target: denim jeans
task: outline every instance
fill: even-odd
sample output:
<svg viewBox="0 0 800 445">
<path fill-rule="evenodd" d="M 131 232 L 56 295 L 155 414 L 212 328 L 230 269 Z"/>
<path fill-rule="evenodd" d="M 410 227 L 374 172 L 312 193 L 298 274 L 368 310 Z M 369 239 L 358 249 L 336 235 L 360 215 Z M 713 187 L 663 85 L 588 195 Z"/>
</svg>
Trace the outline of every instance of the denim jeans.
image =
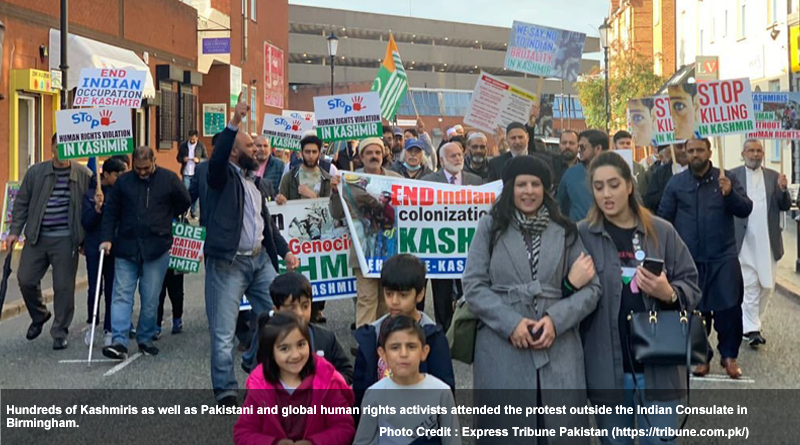
<svg viewBox="0 0 800 445">
<path fill-rule="evenodd" d="M 634 438 L 617 436 L 615 440 L 610 433 L 614 427 L 625 428 L 634 428 L 647 430 L 651 426 L 659 428 L 670 427 L 677 430 L 678 415 L 674 413 L 679 401 L 654 401 L 648 402 L 644 397 L 643 391 L 646 386 L 644 374 L 636 374 L 639 393 L 647 407 L 658 406 L 671 408 L 673 415 L 648 415 L 649 426 L 643 415 L 636 415 L 636 408 L 639 404 L 639 397 L 634 395 L 634 383 L 633 374 L 625 373 L 623 378 L 624 400 L 623 406 L 634 408 L 634 414 L 630 415 L 620 414 L 598 415 L 596 417 L 598 428 L 609 430 L 609 435 L 601 439 L 601 443 L 605 445 L 630 445 L 634 444 Z M 676 444 L 676 440 L 668 441 L 662 441 L 657 437 L 639 437 L 640 445 Z"/>
<path fill-rule="evenodd" d="M 205 295 L 207 316 L 211 340 L 211 376 L 213 389 L 217 400 L 239 393 L 234 367 L 234 340 L 239 312 L 239 305 L 242 295 L 246 295 L 252 306 L 254 318 L 266 311 L 270 311 L 273 307 L 268 288 L 277 274 L 266 252 L 262 251 L 257 257 L 243 256 L 237 255 L 232 262 L 212 257 L 207 258 L 206 267 Z"/>
<path fill-rule="evenodd" d="M 187 191 L 190 190 L 191 182 L 192 179 L 194 175 L 183 175 L 183 183 L 187 190 Z M 197 210 L 197 206 L 198 200 L 196 200 L 192 202 L 191 207 L 191 213 L 196 214 Z"/>
<path fill-rule="evenodd" d="M 132 313 L 137 282 L 141 301 L 136 338 L 137 344 L 151 345 L 156 331 L 156 320 L 160 293 L 164 277 L 169 265 L 169 250 L 161 256 L 151 261 L 141 261 L 135 262 L 117 257 L 115 261 L 115 274 L 111 314 L 113 343 L 128 347 L 128 338 L 131 325 Z"/>
</svg>

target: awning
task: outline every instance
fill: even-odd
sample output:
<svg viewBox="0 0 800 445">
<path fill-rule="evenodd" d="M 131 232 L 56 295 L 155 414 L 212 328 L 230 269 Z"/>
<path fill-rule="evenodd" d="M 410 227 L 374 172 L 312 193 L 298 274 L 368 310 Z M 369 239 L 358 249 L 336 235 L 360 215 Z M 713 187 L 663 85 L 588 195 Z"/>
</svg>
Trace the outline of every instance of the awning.
<svg viewBox="0 0 800 445">
<path fill-rule="evenodd" d="M 80 36 L 68 34 L 68 75 L 63 80 L 68 89 L 76 88 L 79 81 L 81 69 L 86 68 L 132 68 L 146 72 L 146 79 L 143 94 L 143 98 L 155 98 L 155 85 L 149 67 L 132 51 Z M 60 31 L 56 29 L 50 29 L 49 53 L 50 69 L 59 69 L 61 53 Z"/>
</svg>

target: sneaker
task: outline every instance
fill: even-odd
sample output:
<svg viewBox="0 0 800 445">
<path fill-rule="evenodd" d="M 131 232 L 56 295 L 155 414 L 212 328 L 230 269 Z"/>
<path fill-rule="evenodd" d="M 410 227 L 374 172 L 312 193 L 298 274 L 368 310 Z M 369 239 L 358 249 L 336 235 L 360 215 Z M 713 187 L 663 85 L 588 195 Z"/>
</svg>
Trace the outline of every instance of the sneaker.
<svg viewBox="0 0 800 445">
<path fill-rule="evenodd" d="M 141 352 L 145 355 L 149 356 L 153 356 L 158 355 L 159 351 L 159 349 L 153 345 L 151 344 L 138 344 L 138 347 Z"/>
<path fill-rule="evenodd" d="M 110 331 L 104 331 L 104 342 L 103 340 L 104 346 L 111 346 L 112 344 L 113 335 L 112 334 Z"/>
<path fill-rule="evenodd" d="M 766 344 L 766 340 L 764 338 L 760 333 L 761 332 L 756 331 L 748 334 L 748 344 L 751 348 L 756 349 L 760 346 Z"/>
<path fill-rule="evenodd" d="M 171 333 L 174 334 L 178 334 L 182 332 L 183 325 L 182 320 L 181 318 L 177 318 L 173 319 L 173 324 Z"/>
<path fill-rule="evenodd" d="M 160 326 L 156 328 L 156 332 L 153 337 L 153 341 L 158 341 L 161 337 L 162 332 L 162 328 Z"/>
<path fill-rule="evenodd" d="M 119 360 L 123 360 L 127 359 L 128 355 L 128 350 L 125 346 L 118 344 L 114 344 L 103 348 L 102 352 L 104 356 L 113 359 Z"/>
</svg>

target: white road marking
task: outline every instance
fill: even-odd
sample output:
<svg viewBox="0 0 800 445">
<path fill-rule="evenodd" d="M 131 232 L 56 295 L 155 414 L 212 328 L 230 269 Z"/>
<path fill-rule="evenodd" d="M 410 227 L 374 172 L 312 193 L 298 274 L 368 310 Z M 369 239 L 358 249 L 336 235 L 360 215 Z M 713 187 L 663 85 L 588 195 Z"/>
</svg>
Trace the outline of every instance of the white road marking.
<svg viewBox="0 0 800 445">
<path fill-rule="evenodd" d="M 720 375 L 710 374 L 703 377 L 698 377 L 692 376 L 690 381 L 695 382 L 710 381 L 717 382 L 740 383 L 745 383 L 750 384 L 755 383 L 755 379 L 748 378 L 732 379 L 726 375 Z"/>
<path fill-rule="evenodd" d="M 88 363 L 88 359 L 75 359 L 73 360 L 59 360 L 59 363 Z M 119 362 L 118 360 L 108 359 L 94 359 L 93 358 L 92 363 L 100 363 Z"/>
<path fill-rule="evenodd" d="M 105 373 L 104 376 L 110 376 L 115 374 L 132 362 L 142 356 L 142 352 L 138 352 L 127 359 L 122 362 Z"/>
</svg>

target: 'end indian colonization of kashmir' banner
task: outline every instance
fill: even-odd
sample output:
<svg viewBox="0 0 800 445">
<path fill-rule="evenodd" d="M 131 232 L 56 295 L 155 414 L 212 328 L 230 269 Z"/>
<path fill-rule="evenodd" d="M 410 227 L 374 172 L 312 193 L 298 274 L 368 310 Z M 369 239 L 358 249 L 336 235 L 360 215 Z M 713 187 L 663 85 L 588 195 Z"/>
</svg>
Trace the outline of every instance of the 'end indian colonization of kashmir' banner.
<svg viewBox="0 0 800 445">
<path fill-rule="evenodd" d="M 343 221 L 336 221 L 331 217 L 329 207 L 330 198 L 287 201 L 283 206 L 270 201 L 268 207 L 271 215 L 294 256 L 301 262 L 297 271 L 307 277 L 311 283 L 315 301 L 322 301 L 356 297 L 355 275 L 349 265 L 349 254 L 351 242 L 348 228 Z M 285 262 L 279 260 L 281 273 L 285 272 Z"/>
<path fill-rule="evenodd" d="M 794 92 L 761 92 L 752 94 L 756 125 L 756 131 L 747 134 L 747 138 L 762 139 L 772 139 L 795 140 L 800 139 L 800 93 Z"/>
<path fill-rule="evenodd" d="M 573 82 L 577 80 L 580 69 L 580 64 L 586 37 L 584 33 L 562 30 L 515 21 L 512 27 L 506 55 L 504 68 L 532 75 L 546 77 L 553 77 Z"/>
<path fill-rule="evenodd" d="M 539 98 L 534 94 L 487 73 L 481 72 L 476 83 L 468 109 L 463 120 L 464 124 L 469 125 L 492 134 L 499 126 L 504 131 L 508 124 L 515 121 L 529 123 L 532 108 L 539 105 Z"/>
<path fill-rule="evenodd" d="M 72 106 L 79 107 L 94 107 L 98 106 L 140 108 L 146 79 L 146 72 L 127 68 L 120 69 L 108 68 L 82 68 L 80 79 Z"/>
<path fill-rule="evenodd" d="M 671 144 L 677 142 L 673 122 L 671 117 L 669 96 L 664 95 L 628 100 L 628 126 L 637 146 L 645 146 L 649 145 L 656 146 Z"/>
<path fill-rule="evenodd" d="M 195 226 L 185 223 L 173 223 L 172 227 L 173 241 L 170 252 L 169 268 L 179 272 L 190 273 L 198 273 L 200 269 L 200 264 L 203 254 L 203 249 L 206 236 L 206 231 L 205 227 L 199 226 Z"/>
<path fill-rule="evenodd" d="M 756 128 L 750 81 L 746 78 L 702 83 L 673 85 L 669 86 L 669 97 L 671 109 L 671 114 L 675 130 L 675 137 L 679 140 L 685 140 L 693 137 L 704 138 L 733 134 L 754 132 Z"/>
<path fill-rule="evenodd" d="M 461 277 L 465 267 L 468 251 L 480 218 L 489 212 L 493 203 L 502 190 L 502 183 L 498 181 L 478 187 L 462 186 L 347 172 L 343 174 L 343 179 L 339 185 L 339 192 L 362 272 L 366 277 L 379 277 L 384 261 L 392 255 L 406 253 L 413 254 L 426 262 L 428 270 L 428 278 L 456 279 Z"/>
<path fill-rule="evenodd" d="M 299 152 L 301 148 L 300 141 L 303 135 L 307 131 L 312 130 L 312 122 L 307 120 L 290 118 L 282 116 L 270 114 L 265 114 L 263 122 L 262 133 L 264 136 L 268 137 L 272 148 L 291 150 Z"/>
<path fill-rule="evenodd" d="M 56 112 L 57 147 L 59 158 L 63 160 L 68 159 L 129 154 L 133 152 L 134 148 L 131 121 L 131 110 L 127 108 L 116 108 L 94 108 L 61 110 Z"/>
<path fill-rule="evenodd" d="M 347 94 L 332 96 L 314 97 L 314 113 L 317 120 L 317 133 L 319 138 L 327 142 L 342 140 L 363 139 L 370 137 L 378 137 L 382 135 L 380 100 L 379 92 L 362 92 L 364 93 Z"/>
</svg>

